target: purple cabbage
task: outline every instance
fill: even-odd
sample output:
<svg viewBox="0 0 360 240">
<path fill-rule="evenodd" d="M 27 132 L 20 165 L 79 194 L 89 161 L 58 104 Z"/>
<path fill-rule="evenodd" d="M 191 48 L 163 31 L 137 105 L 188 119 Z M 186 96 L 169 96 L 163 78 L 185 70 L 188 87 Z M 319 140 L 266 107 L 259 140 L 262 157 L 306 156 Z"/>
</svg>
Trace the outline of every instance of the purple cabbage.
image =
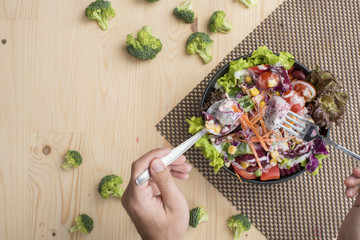
<svg viewBox="0 0 360 240">
<path fill-rule="evenodd" d="M 312 151 L 312 145 L 313 145 L 310 141 L 310 143 L 304 145 L 300 145 L 296 146 L 293 150 L 289 150 L 281 153 L 286 157 L 289 158 L 294 158 L 299 157 L 303 155 L 308 153 L 311 149 Z"/>
<path fill-rule="evenodd" d="M 204 111 L 203 110 L 204 117 L 206 121 L 214 120 L 214 116 L 213 116 L 210 114 Z"/>
<path fill-rule="evenodd" d="M 279 74 L 281 80 L 280 84 L 279 84 L 273 88 L 270 89 L 273 91 L 277 91 L 282 94 L 287 91 L 292 89 L 292 87 L 291 82 L 289 77 L 288 72 L 285 68 L 281 66 L 269 65 L 269 69 L 273 72 Z"/>
<path fill-rule="evenodd" d="M 313 155 L 321 154 L 328 155 L 329 153 L 326 147 L 324 142 L 323 141 L 319 139 L 315 139 L 313 142 Z"/>
<path fill-rule="evenodd" d="M 244 154 L 246 155 L 242 155 L 235 158 L 235 161 L 238 163 L 245 161 L 252 160 L 255 158 L 253 154 Z M 256 151 L 259 158 L 261 158 L 265 156 L 267 156 L 267 154 L 264 150 L 264 149 L 260 147 L 256 147 Z M 266 160 L 262 160 L 266 162 L 268 161 Z"/>
<path fill-rule="evenodd" d="M 315 156 L 311 155 L 309 159 L 309 161 L 306 165 L 305 168 L 310 174 L 314 172 L 319 166 L 320 162 L 319 161 Z"/>
<path fill-rule="evenodd" d="M 290 175 L 297 172 L 301 170 L 301 168 L 300 164 L 296 163 L 298 164 L 294 164 L 290 169 L 284 168 L 280 168 L 280 175 L 281 177 L 284 176 Z"/>
</svg>

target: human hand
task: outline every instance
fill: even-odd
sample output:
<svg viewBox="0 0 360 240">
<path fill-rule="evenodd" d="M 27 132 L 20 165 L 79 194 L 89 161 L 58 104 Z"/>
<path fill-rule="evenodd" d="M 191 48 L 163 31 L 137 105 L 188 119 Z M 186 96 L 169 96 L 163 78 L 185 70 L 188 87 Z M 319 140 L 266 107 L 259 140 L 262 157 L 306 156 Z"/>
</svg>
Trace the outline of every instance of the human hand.
<svg viewBox="0 0 360 240">
<path fill-rule="evenodd" d="M 360 222 L 360 195 L 357 195 L 355 202 L 353 206 L 350 210 L 342 224 L 338 236 L 338 240 L 350 240 L 354 239 L 355 240 L 360 239 L 360 228 L 359 230 Z M 347 178 L 344 182 L 346 186 L 345 194 L 348 198 L 352 198 L 359 192 L 360 188 L 360 167 L 356 167 L 353 171 L 353 174 Z"/>
<path fill-rule="evenodd" d="M 121 202 L 134 224 L 138 232 L 143 239 L 154 239 L 158 240 L 167 239 L 183 239 L 189 223 L 189 208 L 185 199 L 174 183 L 172 176 L 182 180 L 186 180 L 191 169 L 191 166 L 185 162 L 185 157 L 181 156 L 171 164 L 168 168 L 162 163 L 160 159 L 170 153 L 170 149 L 165 148 L 161 149 L 152 150 L 134 162 L 132 165 L 130 181 L 122 197 Z M 149 167 L 151 177 L 149 181 L 139 186 L 135 182 L 136 178 Z"/>
</svg>

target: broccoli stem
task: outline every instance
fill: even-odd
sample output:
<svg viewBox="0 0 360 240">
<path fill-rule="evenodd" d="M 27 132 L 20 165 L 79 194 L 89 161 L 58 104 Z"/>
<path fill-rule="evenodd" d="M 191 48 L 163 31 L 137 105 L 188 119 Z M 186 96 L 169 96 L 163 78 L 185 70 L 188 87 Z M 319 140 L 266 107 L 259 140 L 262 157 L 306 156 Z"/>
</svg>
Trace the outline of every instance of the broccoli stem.
<svg viewBox="0 0 360 240">
<path fill-rule="evenodd" d="M 224 21 L 223 27 L 218 30 L 222 33 L 228 33 L 232 30 L 232 26 L 233 27 L 231 23 L 227 21 Z"/>
<path fill-rule="evenodd" d="M 205 51 L 196 50 L 196 54 L 197 52 L 202 59 L 205 64 L 209 63 L 212 59 L 212 56 L 210 52 L 210 49 L 206 49 Z"/>
<path fill-rule="evenodd" d="M 240 240 L 240 238 L 242 231 L 238 230 L 235 230 L 234 233 L 234 240 Z"/>
<path fill-rule="evenodd" d="M 102 18 L 101 15 L 97 14 L 94 14 L 94 16 L 96 19 L 99 25 L 102 30 L 106 30 L 108 29 L 108 25 L 107 21 Z"/>
<path fill-rule="evenodd" d="M 70 228 L 69 231 L 72 233 L 78 231 L 79 229 L 76 224 Z"/>
</svg>

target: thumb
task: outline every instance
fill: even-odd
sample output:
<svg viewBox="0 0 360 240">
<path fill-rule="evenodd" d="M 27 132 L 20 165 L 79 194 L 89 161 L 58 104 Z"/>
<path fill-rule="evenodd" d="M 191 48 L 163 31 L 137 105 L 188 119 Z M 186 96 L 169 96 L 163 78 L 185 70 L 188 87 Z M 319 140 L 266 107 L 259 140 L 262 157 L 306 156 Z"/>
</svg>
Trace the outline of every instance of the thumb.
<svg viewBox="0 0 360 240">
<path fill-rule="evenodd" d="M 181 194 L 174 182 L 171 173 L 161 160 L 157 159 L 156 159 L 151 162 L 150 169 L 150 173 L 153 180 L 156 184 L 158 188 L 159 189 L 165 206 L 170 208 L 175 207 L 176 209 L 178 198 L 179 200 L 179 193 L 181 196 Z"/>
</svg>

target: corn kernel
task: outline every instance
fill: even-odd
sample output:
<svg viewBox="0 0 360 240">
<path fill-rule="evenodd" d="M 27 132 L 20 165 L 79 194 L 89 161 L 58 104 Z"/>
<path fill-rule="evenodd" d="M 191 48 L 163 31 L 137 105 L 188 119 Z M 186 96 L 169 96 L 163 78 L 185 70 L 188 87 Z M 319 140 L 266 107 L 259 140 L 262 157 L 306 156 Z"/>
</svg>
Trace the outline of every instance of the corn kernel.
<svg viewBox="0 0 360 240">
<path fill-rule="evenodd" d="M 217 124 L 214 129 L 214 130 L 216 133 L 220 133 L 221 131 L 221 126 Z"/>
<path fill-rule="evenodd" d="M 235 146 L 231 145 L 230 147 L 229 145 L 228 152 L 228 153 L 232 155 L 235 154 L 235 153 L 237 149 Z"/>
<path fill-rule="evenodd" d="M 264 101 L 261 101 L 259 105 L 260 108 L 264 107 L 266 104 Z"/>
<path fill-rule="evenodd" d="M 240 163 L 241 167 L 246 168 L 250 165 L 249 164 L 248 162 L 242 162 Z"/>
<path fill-rule="evenodd" d="M 279 94 L 278 90 L 275 94 L 278 96 L 280 96 L 280 92 Z"/>
<path fill-rule="evenodd" d="M 279 156 L 279 152 L 278 151 L 274 151 L 270 153 L 271 157 L 274 159 L 275 159 Z"/>
<path fill-rule="evenodd" d="M 252 82 L 252 78 L 248 76 L 248 77 L 245 78 L 245 79 L 247 83 L 251 83 Z"/>
<path fill-rule="evenodd" d="M 256 96 L 259 95 L 260 92 L 259 91 L 257 88 L 252 88 L 251 87 L 250 92 L 252 96 Z"/>
<path fill-rule="evenodd" d="M 275 79 L 272 79 L 268 80 L 268 86 L 269 88 L 274 87 L 277 85 L 277 80 Z"/>
<path fill-rule="evenodd" d="M 271 159 L 269 163 L 270 163 L 271 166 L 275 166 L 279 163 L 277 163 L 277 159 L 273 159 L 275 158 Z"/>
</svg>

